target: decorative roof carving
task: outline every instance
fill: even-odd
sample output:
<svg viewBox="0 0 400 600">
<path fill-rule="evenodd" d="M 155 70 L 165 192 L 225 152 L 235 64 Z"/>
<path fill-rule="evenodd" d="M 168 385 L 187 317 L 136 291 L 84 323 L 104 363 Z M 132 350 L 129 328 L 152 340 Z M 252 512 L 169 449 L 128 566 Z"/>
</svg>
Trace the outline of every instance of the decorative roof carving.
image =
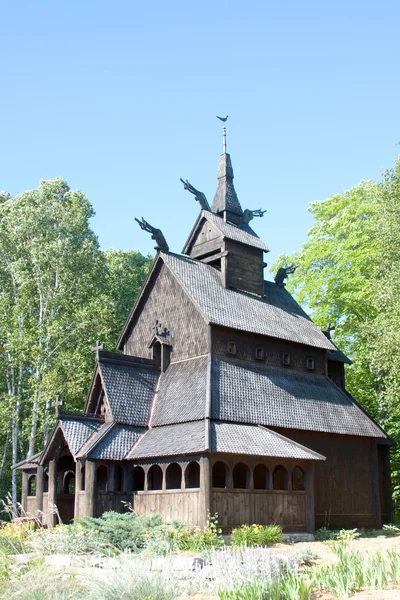
<svg viewBox="0 0 400 600">
<path fill-rule="evenodd" d="M 156 241 L 155 250 L 169 253 L 169 247 L 161 230 L 156 228 L 152 226 L 142 217 L 141 222 L 139 219 L 135 218 L 141 229 L 146 231 L 152 234 L 152 239 Z"/>
</svg>

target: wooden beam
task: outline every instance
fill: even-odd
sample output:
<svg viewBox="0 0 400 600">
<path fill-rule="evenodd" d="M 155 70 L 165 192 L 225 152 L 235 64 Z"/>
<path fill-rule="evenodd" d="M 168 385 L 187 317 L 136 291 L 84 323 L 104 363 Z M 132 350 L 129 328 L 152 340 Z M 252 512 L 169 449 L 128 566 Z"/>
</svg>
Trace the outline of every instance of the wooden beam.
<svg viewBox="0 0 400 600">
<path fill-rule="evenodd" d="M 36 478 L 36 510 L 40 519 L 42 518 L 43 506 L 43 501 L 44 479 L 44 468 L 42 465 L 38 465 L 37 469 Z"/>
<path fill-rule="evenodd" d="M 56 523 L 56 515 L 54 509 L 55 504 L 56 506 L 57 488 L 57 478 L 56 459 L 49 460 L 48 477 L 48 504 L 47 519 L 47 524 L 49 528 L 53 528 Z"/>
<path fill-rule="evenodd" d="M 85 475 L 86 479 L 85 486 L 85 516 L 92 517 L 96 516 L 95 513 L 96 507 L 95 502 L 96 480 L 96 462 L 87 460 L 85 467 Z"/>
<path fill-rule="evenodd" d="M 305 480 L 305 489 L 307 494 L 306 503 L 306 530 L 312 534 L 315 530 L 315 510 L 314 489 L 315 467 L 314 463 L 310 462 L 306 469 Z"/>
<path fill-rule="evenodd" d="M 200 463 L 200 509 L 201 527 L 205 529 L 207 522 L 209 514 L 212 514 L 211 497 L 211 478 L 210 461 L 209 456 L 202 456 Z"/>
<path fill-rule="evenodd" d="M 82 489 L 82 464 L 80 460 L 76 460 L 75 477 L 75 488 L 74 511 L 74 518 L 79 518 L 79 495 Z"/>
</svg>

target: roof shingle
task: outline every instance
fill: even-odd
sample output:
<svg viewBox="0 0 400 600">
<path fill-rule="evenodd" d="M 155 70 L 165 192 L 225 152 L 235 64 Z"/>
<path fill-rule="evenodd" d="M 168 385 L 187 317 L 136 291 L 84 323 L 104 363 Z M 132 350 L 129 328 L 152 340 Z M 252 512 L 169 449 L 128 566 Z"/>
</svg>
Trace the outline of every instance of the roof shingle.
<svg viewBox="0 0 400 600">
<path fill-rule="evenodd" d="M 205 409 L 207 389 L 207 372 L 208 356 L 202 356 L 197 358 L 171 364 L 165 373 L 161 374 L 158 391 L 155 400 L 151 418 L 151 426 L 157 426 L 188 421 L 194 421 L 205 417 Z"/>
<path fill-rule="evenodd" d="M 265 294 L 263 298 L 244 292 L 224 288 L 221 282 L 220 274 L 214 267 L 186 257 L 169 253 L 162 255 L 162 259 L 172 272 L 209 322 L 227 327 L 255 333 L 324 349 L 335 349 L 331 343 L 320 330 L 309 318 L 284 287 L 265 281 Z"/>
<path fill-rule="evenodd" d="M 326 377 L 283 368 L 277 368 L 214 357 L 212 367 L 212 418 L 227 421 L 241 422 L 296 429 L 382 438 L 386 436 L 382 430 L 362 411 L 349 395 L 344 392 Z"/>
<path fill-rule="evenodd" d="M 133 365 L 121 364 L 99 358 L 99 366 L 106 394 L 110 407 L 113 418 L 116 422 L 139 426 L 145 426 L 148 422 L 150 406 L 154 396 L 156 384 L 160 373 L 155 369 Z"/>
</svg>

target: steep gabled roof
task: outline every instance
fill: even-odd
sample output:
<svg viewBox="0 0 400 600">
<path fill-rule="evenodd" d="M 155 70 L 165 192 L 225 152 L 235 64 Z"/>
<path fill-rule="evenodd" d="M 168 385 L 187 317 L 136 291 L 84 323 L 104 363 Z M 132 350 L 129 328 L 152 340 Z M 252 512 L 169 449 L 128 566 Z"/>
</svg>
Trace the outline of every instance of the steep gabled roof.
<svg viewBox="0 0 400 600">
<path fill-rule="evenodd" d="M 258 424 L 276 427 L 380 438 L 388 438 L 383 431 L 358 405 L 351 397 L 325 376 L 282 368 L 278 368 L 231 359 L 215 357 L 212 362 L 212 381 L 211 418 L 219 420 Z"/>
<path fill-rule="evenodd" d="M 60 421 L 60 425 L 66 441 L 73 456 L 76 456 L 81 448 L 93 434 L 96 434 L 103 424 L 101 421 L 89 420 L 82 416 L 74 418 L 66 417 L 61 417 Z"/>
<path fill-rule="evenodd" d="M 208 355 L 195 358 L 176 363 L 171 363 L 166 372 L 160 375 L 159 387 L 153 407 L 151 418 L 151 426 L 157 426 L 188 421 L 194 421 L 205 418 L 206 414 L 207 389 L 208 385 Z"/>
<path fill-rule="evenodd" d="M 206 210 L 202 210 L 196 222 L 182 251 L 185 254 L 189 254 L 191 245 L 194 241 L 204 221 L 207 221 L 216 227 L 221 235 L 221 239 L 228 239 L 268 252 L 269 250 L 266 244 L 262 241 L 248 224 L 237 225 L 224 221 L 224 219 L 218 215 Z"/>
<path fill-rule="evenodd" d="M 105 424 L 89 442 L 83 446 L 77 458 L 82 458 L 110 460 L 122 460 L 127 453 L 137 441 L 142 433 L 147 430 L 142 428 L 112 423 Z"/>
<path fill-rule="evenodd" d="M 62 414 L 53 429 L 40 456 L 40 462 L 42 465 L 53 446 L 58 442 L 56 441 L 64 438 L 73 457 L 75 460 L 83 445 L 89 442 L 90 439 L 97 434 L 104 424 L 104 420 L 90 416 L 84 415 L 75 415 Z"/>
<path fill-rule="evenodd" d="M 249 293 L 235 290 L 227 289 L 222 285 L 219 272 L 211 266 L 179 255 L 169 253 L 160 255 L 162 259 L 177 279 L 208 322 L 223 326 L 277 338 L 324 349 L 334 349 L 334 347 L 321 331 L 309 318 L 284 287 L 265 281 L 265 294 L 263 298 Z"/>
<path fill-rule="evenodd" d="M 154 397 L 157 382 L 160 374 L 159 370 L 147 364 L 145 360 L 108 352 L 100 352 L 98 357 L 97 368 L 111 413 L 112 420 L 121 423 L 138 426 L 146 426 L 148 422 L 150 407 Z M 88 410 L 89 405 L 87 401 L 85 409 Z"/>
</svg>

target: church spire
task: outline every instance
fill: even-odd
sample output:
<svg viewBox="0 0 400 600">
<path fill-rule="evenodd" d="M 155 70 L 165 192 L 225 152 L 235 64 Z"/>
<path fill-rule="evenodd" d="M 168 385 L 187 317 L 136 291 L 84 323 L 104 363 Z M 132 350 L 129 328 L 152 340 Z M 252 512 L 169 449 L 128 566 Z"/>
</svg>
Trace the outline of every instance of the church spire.
<svg viewBox="0 0 400 600">
<path fill-rule="evenodd" d="M 230 156 L 226 151 L 226 128 L 224 123 L 222 128 L 223 146 L 223 152 L 220 157 L 218 172 L 218 185 L 211 208 L 211 211 L 218 214 L 223 214 L 225 220 L 237 222 L 238 217 L 242 216 L 243 212 L 233 184 L 234 175 Z M 216 117 L 225 123 L 227 118 Z"/>
</svg>

